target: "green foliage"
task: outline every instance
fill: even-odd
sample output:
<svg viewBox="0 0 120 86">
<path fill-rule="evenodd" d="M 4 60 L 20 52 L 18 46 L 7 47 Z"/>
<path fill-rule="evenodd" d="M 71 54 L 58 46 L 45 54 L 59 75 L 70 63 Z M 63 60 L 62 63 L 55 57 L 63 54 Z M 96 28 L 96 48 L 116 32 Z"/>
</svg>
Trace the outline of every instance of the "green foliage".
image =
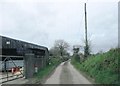
<svg viewBox="0 0 120 86">
<path fill-rule="evenodd" d="M 39 71 L 35 76 L 36 76 L 37 80 L 40 80 L 49 75 L 56 67 L 56 66 L 60 64 L 62 62 L 57 58 L 51 58 L 50 60 L 50 64 L 48 65 L 44 68 L 40 70 Z"/>
<path fill-rule="evenodd" d="M 63 62 L 69 60 L 69 57 L 67 56 L 63 56 L 63 58 L 61 59 Z"/>
<path fill-rule="evenodd" d="M 120 83 L 118 81 L 118 74 L 119 76 L 118 71 L 119 73 L 118 69 L 120 69 L 118 65 L 118 59 L 120 59 L 120 52 L 119 54 L 120 49 L 112 49 L 106 53 L 99 54 L 91 56 L 86 60 L 80 64 L 76 61 L 72 59 L 72 64 L 79 70 L 83 71 L 91 77 L 94 78 L 96 83 L 107 84 L 116 84 Z"/>
<path fill-rule="evenodd" d="M 76 62 L 80 62 L 80 55 L 76 54 L 73 54 L 73 58 Z"/>
</svg>

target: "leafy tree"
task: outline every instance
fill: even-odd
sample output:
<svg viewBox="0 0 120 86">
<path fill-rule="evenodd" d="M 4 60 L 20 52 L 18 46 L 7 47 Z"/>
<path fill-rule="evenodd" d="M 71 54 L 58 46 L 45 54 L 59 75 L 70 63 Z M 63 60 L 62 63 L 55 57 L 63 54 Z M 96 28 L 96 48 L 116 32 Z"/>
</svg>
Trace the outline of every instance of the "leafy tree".
<svg viewBox="0 0 120 86">
<path fill-rule="evenodd" d="M 91 40 L 89 40 L 91 39 L 87 40 L 87 44 L 88 45 L 84 46 L 84 59 L 85 59 L 90 55 L 91 51 Z M 83 42 L 86 44 L 86 41 Z"/>
</svg>

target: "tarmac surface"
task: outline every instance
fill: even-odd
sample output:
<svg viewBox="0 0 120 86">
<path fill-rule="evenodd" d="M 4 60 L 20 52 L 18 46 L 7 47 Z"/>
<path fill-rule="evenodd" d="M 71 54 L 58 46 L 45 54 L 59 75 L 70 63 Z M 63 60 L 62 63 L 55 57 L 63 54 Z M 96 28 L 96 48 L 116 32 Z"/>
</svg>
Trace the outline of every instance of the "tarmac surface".
<svg viewBox="0 0 120 86">
<path fill-rule="evenodd" d="M 52 75 L 50 75 L 50 77 L 46 79 L 45 83 L 42 84 L 91 84 L 92 86 L 92 83 L 87 79 L 79 72 L 72 66 L 74 65 L 71 65 L 70 61 L 66 61 L 66 62 L 61 63 L 56 69 Z M 21 79 L 18 79 L 4 83 L 5 84 L 24 84 L 28 82 L 28 80 L 24 78 L 19 78 Z"/>
<path fill-rule="evenodd" d="M 79 73 L 71 64 L 70 61 L 66 61 L 66 62 L 61 63 L 56 69 L 54 73 L 46 80 L 45 84 L 93 84 L 85 78 L 81 73 L 80 75 L 80 71 Z"/>
</svg>

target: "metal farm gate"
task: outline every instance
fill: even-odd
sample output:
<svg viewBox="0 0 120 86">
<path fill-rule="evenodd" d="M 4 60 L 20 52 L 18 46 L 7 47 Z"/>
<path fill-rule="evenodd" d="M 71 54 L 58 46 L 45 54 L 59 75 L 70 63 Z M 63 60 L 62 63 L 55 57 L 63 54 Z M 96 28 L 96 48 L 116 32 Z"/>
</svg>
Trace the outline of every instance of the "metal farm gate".
<svg viewBox="0 0 120 86">
<path fill-rule="evenodd" d="M 0 53 L 1 51 L 0 56 L 0 83 L 2 83 L 13 80 L 19 78 L 24 77 L 25 79 L 33 77 L 33 76 L 36 72 L 35 68 L 36 69 L 39 70 L 43 68 L 44 67 L 46 67 L 47 61 L 47 60 L 49 57 L 49 52 L 47 47 L 41 46 L 34 44 L 18 40 L 14 39 L 8 37 L 0 36 Z"/>
<path fill-rule="evenodd" d="M 0 83 L 5 83 L 5 82 L 13 80 L 24 77 L 24 63 L 23 56 L 2 56 L 4 55 L 0 56 L 0 58 L 2 58 L 0 65 L 1 65 L 0 70 Z"/>
</svg>

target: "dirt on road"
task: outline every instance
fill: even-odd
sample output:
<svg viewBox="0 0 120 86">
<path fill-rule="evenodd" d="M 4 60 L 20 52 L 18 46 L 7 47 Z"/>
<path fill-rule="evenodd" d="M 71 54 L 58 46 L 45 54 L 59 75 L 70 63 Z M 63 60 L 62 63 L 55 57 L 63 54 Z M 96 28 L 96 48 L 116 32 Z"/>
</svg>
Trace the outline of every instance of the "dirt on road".
<svg viewBox="0 0 120 86">
<path fill-rule="evenodd" d="M 44 84 L 93 84 L 90 82 L 81 74 L 71 65 L 70 61 L 66 61 L 66 62 L 61 63 L 56 69 L 54 73 L 48 78 Z"/>
</svg>

